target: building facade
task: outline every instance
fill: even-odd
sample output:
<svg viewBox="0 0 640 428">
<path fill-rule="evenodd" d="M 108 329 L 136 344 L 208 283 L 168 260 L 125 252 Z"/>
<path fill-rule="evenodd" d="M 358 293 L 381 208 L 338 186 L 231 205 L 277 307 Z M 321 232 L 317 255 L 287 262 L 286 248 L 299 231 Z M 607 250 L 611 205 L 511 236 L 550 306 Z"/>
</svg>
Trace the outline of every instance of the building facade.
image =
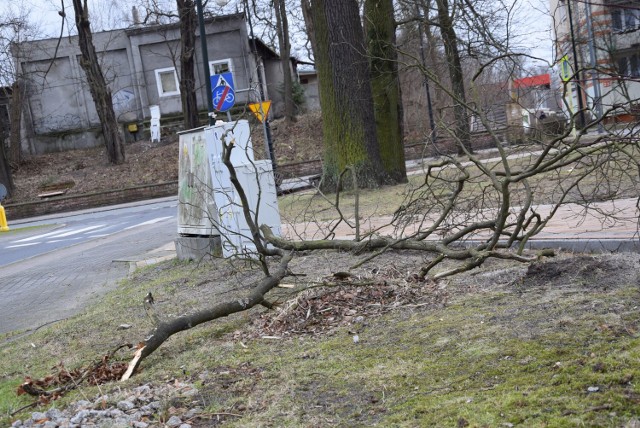
<svg viewBox="0 0 640 428">
<path fill-rule="evenodd" d="M 99 120 L 80 62 L 80 52 L 76 35 L 59 39 L 49 39 L 28 42 L 15 46 L 13 54 L 20 71 L 25 90 L 22 126 L 24 152 L 34 154 L 102 145 Z M 179 87 L 180 61 L 180 38 L 178 23 L 162 25 L 143 26 L 93 33 L 93 42 L 100 58 L 102 70 L 112 94 L 115 114 L 125 130 L 128 124 L 142 124 L 150 118 L 150 106 L 158 106 L 163 117 L 182 115 L 182 108 Z M 269 66 L 273 58 L 254 57 L 243 13 L 210 18 L 205 22 L 210 75 L 231 71 L 233 76 L 237 104 L 259 100 L 257 60 L 263 63 L 263 82 L 281 80 L 277 75 L 279 70 Z M 205 74 L 198 36 L 196 41 L 195 74 L 198 109 L 207 111 L 207 96 Z M 263 84 L 263 91 L 276 105 L 281 102 L 282 95 L 275 91 L 273 85 Z"/>
<path fill-rule="evenodd" d="M 555 49 L 562 79 L 565 83 L 563 87 L 564 108 L 567 113 L 576 112 L 581 103 L 587 115 L 586 120 L 592 120 L 604 117 L 604 124 L 636 121 L 640 105 L 640 2 L 628 0 L 605 0 L 597 2 L 570 0 L 549 0 L 556 34 Z"/>
</svg>

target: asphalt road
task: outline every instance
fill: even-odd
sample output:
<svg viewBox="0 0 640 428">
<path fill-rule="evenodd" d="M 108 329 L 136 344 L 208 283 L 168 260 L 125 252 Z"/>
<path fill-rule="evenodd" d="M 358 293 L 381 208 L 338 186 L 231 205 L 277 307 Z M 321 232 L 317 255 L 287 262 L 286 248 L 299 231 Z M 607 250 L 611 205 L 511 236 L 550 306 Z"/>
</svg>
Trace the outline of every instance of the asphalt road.
<svg viewBox="0 0 640 428">
<path fill-rule="evenodd" d="M 74 315 L 91 302 L 116 286 L 117 281 L 125 277 L 129 271 L 129 263 L 121 262 L 156 249 L 174 240 L 177 232 L 175 215 L 176 204 L 175 200 L 114 207 L 96 212 L 82 212 L 29 220 L 16 223 L 8 222 L 12 231 L 0 237 L 0 334 L 18 330 L 29 330 Z"/>
</svg>

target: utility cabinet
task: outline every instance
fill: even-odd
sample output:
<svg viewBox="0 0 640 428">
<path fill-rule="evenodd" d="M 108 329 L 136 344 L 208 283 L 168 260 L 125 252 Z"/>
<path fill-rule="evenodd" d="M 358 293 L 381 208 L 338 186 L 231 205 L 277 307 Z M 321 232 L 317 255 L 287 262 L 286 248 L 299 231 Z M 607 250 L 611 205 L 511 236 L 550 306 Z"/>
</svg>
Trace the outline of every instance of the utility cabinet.
<svg viewBox="0 0 640 428">
<path fill-rule="evenodd" d="M 238 194 L 231 182 L 229 171 L 223 163 L 223 141 L 228 144 L 233 141 L 233 147 L 230 158 L 239 181 L 245 192 L 251 215 L 258 225 L 267 224 L 278 237 L 281 229 L 276 187 L 271 162 L 267 160 L 254 160 L 249 124 L 245 119 L 192 130 L 180 134 L 179 175 L 178 231 L 179 237 L 176 244 L 179 259 L 197 259 L 211 253 L 222 254 L 225 258 L 237 255 L 251 256 L 255 249 Z"/>
<path fill-rule="evenodd" d="M 212 185 L 207 154 L 205 135 L 205 127 L 179 133 L 179 169 L 178 192 L 178 234 L 182 236 L 209 236 L 218 235 L 216 210 L 212 190 Z"/>
<path fill-rule="evenodd" d="M 277 201 L 277 192 L 271 162 L 267 160 L 254 161 L 248 122 L 242 120 L 235 123 L 230 123 L 205 129 L 211 176 L 214 191 L 213 198 L 218 211 L 219 227 L 223 257 L 229 257 L 235 255 L 249 255 L 256 250 L 240 199 L 231 181 L 229 172 L 222 160 L 223 141 L 227 144 L 234 143 L 230 159 L 239 182 L 247 197 L 248 208 L 254 221 L 258 225 L 267 224 L 275 235 L 280 236 L 280 219 Z"/>
</svg>

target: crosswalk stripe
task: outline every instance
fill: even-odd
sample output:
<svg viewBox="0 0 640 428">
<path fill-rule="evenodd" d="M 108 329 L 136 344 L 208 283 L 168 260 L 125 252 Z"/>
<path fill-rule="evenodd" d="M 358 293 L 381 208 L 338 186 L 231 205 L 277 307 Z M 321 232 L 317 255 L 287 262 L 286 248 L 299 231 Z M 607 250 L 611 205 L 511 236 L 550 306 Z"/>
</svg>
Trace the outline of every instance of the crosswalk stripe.
<svg viewBox="0 0 640 428">
<path fill-rule="evenodd" d="M 22 243 L 33 241 L 40 240 L 44 238 L 57 238 L 64 237 L 104 227 L 104 224 L 100 224 L 80 229 L 64 230 L 58 230 L 51 232 L 35 236 L 14 241 L 10 242 L 13 244 Z"/>
<path fill-rule="evenodd" d="M 21 244 L 6 246 L 5 248 L 7 249 L 12 248 L 16 248 L 25 247 L 29 246 L 36 245 L 40 244 L 40 242 L 34 242 L 30 243 Z"/>
<path fill-rule="evenodd" d="M 65 232 L 55 235 L 49 237 L 51 238 L 60 238 L 69 236 L 85 232 L 96 229 L 101 228 L 105 226 L 104 224 L 100 224 L 100 225 L 91 226 L 76 230 L 72 230 L 67 232 Z"/>
<path fill-rule="evenodd" d="M 173 218 L 173 216 L 165 216 L 167 217 L 162 217 L 150 220 L 137 224 L 128 227 L 122 230 L 127 230 L 135 228 L 140 226 L 152 224 L 157 223 L 163 221 L 167 219 Z"/>
</svg>

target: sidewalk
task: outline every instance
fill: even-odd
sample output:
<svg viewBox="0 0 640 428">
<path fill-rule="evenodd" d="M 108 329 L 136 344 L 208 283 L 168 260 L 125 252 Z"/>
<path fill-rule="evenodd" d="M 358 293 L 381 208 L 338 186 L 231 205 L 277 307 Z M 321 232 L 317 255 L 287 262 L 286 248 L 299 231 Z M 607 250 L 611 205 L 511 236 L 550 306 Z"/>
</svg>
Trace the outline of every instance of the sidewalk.
<svg viewBox="0 0 640 428">
<path fill-rule="evenodd" d="M 640 211 L 636 205 L 637 199 L 623 199 L 610 202 L 593 203 L 586 212 L 584 207 L 577 204 L 566 204 L 561 207 L 540 234 L 531 239 L 529 246 L 533 248 L 542 248 L 546 247 L 561 248 L 579 252 L 623 251 L 640 252 L 640 243 L 639 224 Z M 283 236 L 290 239 L 321 239 L 330 222 L 310 223 L 285 224 L 282 228 Z M 377 229 L 382 234 L 392 234 L 395 228 L 389 225 L 392 216 L 380 216 L 361 221 L 361 233 Z M 336 239 L 355 239 L 355 231 L 342 222 L 334 231 Z M 552 209 L 552 205 L 535 206 L 536 211 L 544 218 Z M 405 234 L 416 232 L 418 224 L 405 227 Z"/>
<path fill-rule="evenodd" d="M 640 211 L 636 205 L 637 199 L 623 199 L 610 202 L 595 203 L 591 205 L 591 209 L 585 212 L 585 208 L 576 204 L 568 204 L 561 207 L 542 232 L 529 241 L 528 248 L 536 249 L 545 248 L 559 248 L 571 251 L 592 253 L 605 252 L 640 252 Z M 171 242 L 150 252 L 138 256 L 113 261 L 129 263 L 130 273 L 138 268 L 176 258 L 175 244 Z M 322 229 L 328 226 L 330 222 L 318 223 L 282 224 L 282 235 L 286 238 L 294 240 L 301 239 L 322 239 Z M 382 227 L 380 233 L 393 233 L 393 227 L 388 225 L 392 216 L 382 216 L 365 220 L 361 225 L 361 234 L 369 230 Z M 336 239 L 355 239 L 355 231 L 343 223 L 334 230 Z M 552 205 L 536 207 L 537 212 L 544 216 L 550 212 Z M 416 229 L 406 228 L 408 234 Z M 604 215 L 609 212 L 614 215 Z"/>
</svg>

